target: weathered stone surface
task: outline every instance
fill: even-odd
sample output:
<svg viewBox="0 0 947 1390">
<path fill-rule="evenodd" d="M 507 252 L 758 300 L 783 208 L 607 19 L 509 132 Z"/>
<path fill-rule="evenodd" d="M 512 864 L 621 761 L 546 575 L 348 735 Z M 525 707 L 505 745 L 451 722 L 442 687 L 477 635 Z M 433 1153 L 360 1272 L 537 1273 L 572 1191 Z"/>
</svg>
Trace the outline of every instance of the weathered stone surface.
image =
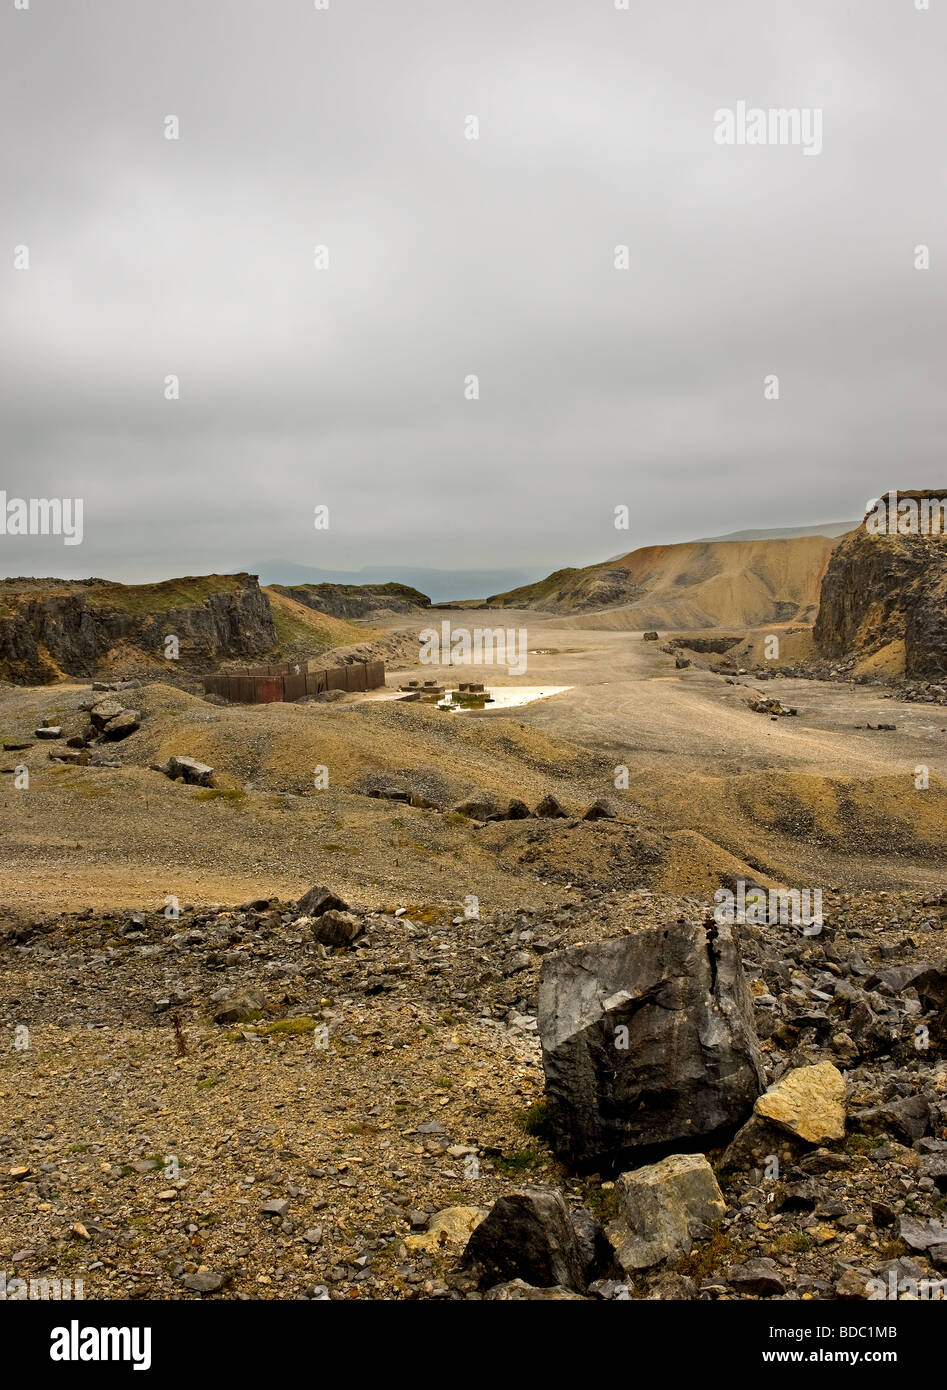
<svg viewBox="0 0 947 1390">
<path fill-rule="evenodd" d="M 485 1292 L 484 1301 L 589 1301 L 585 1296 L 561 1285 L 540 1288 L 529 1284 L 520 1278 L 498 1285 Z"/>
<path fill-rule="evenodd" d="M 103 730 L 102 734 L 103 738 L 109 741 L 118 741 L 128 736 L 140 727 L 140 715 L 139 711 L 127 709 L 108 721 Z"/>
<path fill-rule="evenodd" d="M 736 1134 L 722 1156 L 719 1165 L 721 1171 L 732 1170 L 739 1171 L 754 1167 L 764 1167 L 770 1155 L 775 1154 L 781 1164 L 788 1165 L 800 1156 L 805 1150 L 806 1146 L 798 1137 L 778 1128 L 754 1112 Z"/>
<path fill-rule="evenodd" d="M 213 768 L 187 756 L 172 755 L 161 770 L 174 781 L 179 777 L 189 784 L 208 786 L 212 785 Z"/>
<path fill-rule="evenodd" d="M 418 1250 L 430 1253 L 446 1248 L 463 1246 L 487 1215 L 489 1209 L 484 1207 L 460 1205 L 446 1208 L 431 1217 L 423 1234 L 407 1236 L 404 1244 L 408 1250 Z"/>
<path fill-rule="evenodd" d="M 325 945 L 336 947 L 346 947 L 365 931 L 363 920 L 350 913 L 331 909 L 324 912 L 312 922 L 311 929 L 315 939 Z"/>
<path fill-rule="evenodd" d="M 813 1066 L 796 1068 L 789 1071 L 757 1100 L 754 1107 L 757 1114 L 784 1130 L 808 1142 L 817 1144 L 843 1138 L 845 1133 L 844 1081 L 840 1072 L 829 1062 L 821 1062 Z"/>
<path fill-rule="evenodd" d="M 90 715 L 93 725 L 101 731 L 110 720 L 115 718 L 123 712 L 124 707 L 117 699 L 107 698 L 93 706 Z"/>
<path fill-rule="evenodd" d="M 862 1133 L 873 1135 L 890 1133 L 906 1144 L 910 1144 L 924 1135 L 928 1127 L 930 1107 L 925 1097 L 919 1094 L 857 1112 L 851 1119 L 852 1128 Z"/>
<path fill-rule="evenodd" d="M 518 1277 L 540 1288 L 562 1285 L 580 1291 L 586 1287 L 586 1272 L 578 1240 L 563 1198 L 557 1190 L 536 1187 L 502 1196 L 471 1235 L 459 1266 L 475 1274 L 481 1287 L 486 1288 Z"/>
<path fill-rule="evenodd" d="M 263 1009 L 265 1001 L 261 995 L 248 993 L 222 1002 L 217 1008 L 214 1013 L 215 1022 L 222 1024 L 251 1021 L 259 1017 Z"/>
<path fill-rule="evenodd" d="M 910 1249 L 917 1251 L 926 1251 L 932 1248 L 947 1243 L 947 1225 L 936 1220 L 920 1221 L 912 1217 L 902 1215 L 899 1219 L 898 1228 L 900 1237 Z"/>
<path fill-rule="evenodd" d="M 736 1291 L 744 1294 L 761 1297 L 785 1293 L 786 1286 L 775 1261 L 767 1257 L 748 1260 L 742 1264 L 732 1266 L 727 1273 L 727 1283 Z"/>
<path fill-rule="evenodd" d="M 578 1165 L 617 1160 L 642 1148 L 689 1139 L 740 1123 L 747 1117 L 764 1084 L 750 1002 L 736 942 L 730 927 L 682 921 L 667 928 L 654 928 L 588 947 L 579 947 L 544 958 L 540 980 L 538 1018 L 552 1128 L 557 1150 Z"/>
<path fill-rule="evenodd" d="M 690 1253 L 694 1238 L 708 1234 L 725 1217 L 726 1205 L 710 1164 L 702 1154 L 671 1155 L 659 1163 L 621 1174 L 616 1185 L 620 1208 L 619 1218 L 607 1230 L 618 1264 L 627 1272 L 648 1268 L 669 1257 Z"/>
<path fill-rule="evenodd" d="M 202 1272 L 198 1271 L 184 1276 L 181 1282 L 189 1290 L 201 1293 L 211 1293 L 219 1291 L 229 1280 L 229 1274 L 209 1271 Z"/>
<path fill-rule="evenodd" d="M 50 740 L 57 739 L 62 736 L 62 730 L 61 726 L 44 725 L 34 730 L 36 738 Z"/>
<path fill-rule="evenodd" d="M 504 812 L 497 798 L 492 793 L 479 793 L 456 803 L 451 809 L 452 813 L 460 814 L 474 820 L 483 821 L 504 818 Z"/>
<path fill-rule="evenodd" d="M 603 798 L 599 798 L 592 802 L 583 815 L 582 819 L 588 821 L 596 821 L 602 819 L 609 819 L 617 817 L 617 811 L 609 801 Z"/>
<path fill-rule="evenodd" d="M 568 814 L 555 796 L 548 794 L 536 806 L 534 814 L 541 818 L 565 818 Z"/>
<path fill-rule="evenodd" d="M 349 907 L 348 903 L 325 887 L 321 886 L 314 886 L 301 897 L 297 904 L 297 911 L 299 915 L 315 918 L 330 910 L 341 911 L 347 911 Z"/>
<path fill-rule="evenodd" d="M 51 593 L 40 580 L 36 589 L 14 597 L 7 618 L 0 626 L 0 672 L 14 672 L 33 683 L 47 683 L 67 674 L 86 678 L 119 647 L 126 655 L 138 650 L 148 661 L 160 650 L 167 632 L 167 611 L 159 596 L 153 610 L 115 603 L 116 596 L 136 593 L 110 581 L 95 579 L 80 582 L 56 583 Z M 174 630 L 181 640 L 181 666 L 204 672 L 222 660 L 260 656 L 273 651 L 278 642 L 269 601 L 254 575 L 228 575 L 225 589 L 215 592 L 209 582 L 207 594 L 189 606 L 174 606 Z M 95 692 L 115 690 L 116 681 L 94 683 Z M 127 681 L 118 688 L 130 688 Z"/>
</svg>

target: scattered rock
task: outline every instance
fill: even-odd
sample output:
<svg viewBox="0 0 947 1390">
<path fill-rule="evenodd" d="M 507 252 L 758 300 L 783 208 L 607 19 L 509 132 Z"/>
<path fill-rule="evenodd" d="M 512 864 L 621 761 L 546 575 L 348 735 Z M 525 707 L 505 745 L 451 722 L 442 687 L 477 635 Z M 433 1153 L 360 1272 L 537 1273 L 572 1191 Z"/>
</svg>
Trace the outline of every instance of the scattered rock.
<svg viewBox="0 0 947 1390">
<path fill-rule="evenodd" d="M 296 909 L 299 916 L 317 918 L 329 910 L 345 912 L 349 909 L 349 904 L 326 887 L 316 886 L 309 890 L 296 904 Z"/>
<path fill-rule="evenodd" d="M 561 1285 L 540 1288 L 527 1283 L 519 1278 L 495 1286 L 484 1294 L 484 1301 L 588 1301 L 583 1295 Z"/>
<path fill-rule="evenodd" d="M 688 1254 L 695 1238 L 707 1235 L 725 1217 L 726 1205 L 710 1164 L 702 1154 L 671 1155 L 659 1163 L 621 1174 L 615 1183 L 621 1211 L 618 1220 L 607 1228 L 607 1235 L 613 1246 L 618 1264 L 628 1273 L 648 1268 L 670 1257 Z"/>
<path fill-rule="evenodd" d="M 536 1187 L 502 1196 L 470 1236 L 459 1267 L 474 1273 L 481 1287 L 488 1287 L 521 1277 L 539 1288 L 562 1285 L 580 1292 L 586 1287 L 586 1271 L 576 1234 L 563 1198 L 557 1190 Z"/>
<path fill-rule="evenodd" d="M 756 1297 L 766 1297 L 785 1293 L 786 1285 L 774 1260 L 769 1257 L 750 1259 L 744 1263 L 731 1266 L 726 1277 L 728 1285 L 737 1292 Z"/>
<path fill-rule="evenodd" d="M 408 1250 L 432 1253 L 445 1247 L 458 1248 L 466 1243 L 488 1213 L 488 1208 L 461 1205 L 443 1209 L 428 1220 L 423 1213 L 411 1213 L 412 1218 L 419 1215 L 427 1228 L 423 1234 L 407 1236 L 404 1243 Z"/>
<path fill-rule="evenodd" d="M 335 947 L 347 947 L 365 931 L 364 921 L 350 912 L 327 909 L 311 923 L 311 931 L 316 940 L 325 945 Z"/>
<path fill-rule="evenodd" d="M 207 787 L 212 787 L 213 767 L 203 764 L 188 756 L 173 755 L 169 758 L 167 763 L 157 769 L 173 780 L 181 778 L 185 783 Z"/>
<path fill-rule="evenodd" d="M 757 1099 L 754 1108 L 757 1114 L 784 1130 L 810 1143 L 819 1144 L 844 1138 L 845 1132 L 844 1080 L 836 1067 L 831 1062 L 821 1062 L 814 1065 L 792 1069 Z"/>
</svg>

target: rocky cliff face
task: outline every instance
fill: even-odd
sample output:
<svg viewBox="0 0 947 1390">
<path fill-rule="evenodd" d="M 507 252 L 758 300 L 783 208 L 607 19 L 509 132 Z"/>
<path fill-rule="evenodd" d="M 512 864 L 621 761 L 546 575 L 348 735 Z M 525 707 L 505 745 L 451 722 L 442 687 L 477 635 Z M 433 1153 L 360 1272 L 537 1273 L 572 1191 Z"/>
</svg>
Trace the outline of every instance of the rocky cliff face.
<svg viewBox="0 0 947 1390">
<path fill-rule="evenodd" d="M 409 586 L 393 582 L 382 585 L 309 584 L 296 586 L 272 585 L 276 591 L 323 614 L 342 619 L 364 618 L 383 609 L 404 614 L 431 607 L 430 597 Z"/>
<path fill-rule="evenodd" d="M 947 674 L 947 535 L 872 534 L 863 526 L 845 536 L 833 554 L 822 583 L 820 607 L 814 630 L 815 642 L 825 657 L 838 658 L 849 654 L 868 656 L 893 642 L 903 641 L 905 676 L 936 681 Z"/>
<path fill-rule="evenodd" d="M 17 684 L 40 684 L 68 675 L 87 677 L 103 673 L 117 659 L 131 666 L 165 665 L 165 639 L 172 634 L 179 642 L 179 668 L 204 671 L 224 659 L 262 657 L 278 646 L 270 606 L 255 577 L 243 574 L 182 579 L 154 585 L 127 586 L 106 581 L 10 580 L 0 581 L 0 676 Z"/>
</svg>

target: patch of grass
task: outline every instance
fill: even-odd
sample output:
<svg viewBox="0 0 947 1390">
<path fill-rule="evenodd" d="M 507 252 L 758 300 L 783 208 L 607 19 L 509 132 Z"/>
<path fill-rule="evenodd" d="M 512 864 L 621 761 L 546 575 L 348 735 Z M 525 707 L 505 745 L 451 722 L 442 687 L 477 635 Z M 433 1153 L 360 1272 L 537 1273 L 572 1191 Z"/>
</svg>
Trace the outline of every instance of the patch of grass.
<svg viewBox="0 0 947 1390">
<path fill-rule="evenodd" d="M 245 794 L 241 788 L 207 788 L 196 791 L 192 799 L 204 801 L 215 800 L 226 800 L 232 802 L 239 802 L 244 798 Z"/>
<path fill-rule="evenodd" d="M 724 1233 L 716 1231 L 710 1239 L 681 1260 L 677 1266 L 678 1273 L 691 1277 L 699 1282 L 721 1273 L 730 1263 L 734 1262 L 736 1254 L 732 1239 Z"/>
<path fill-rule="evenodd" d="M 585 1187 L 584 1196 L 584 1204 L 587 1208 L 598 1220 L 603 1225 L 616 1219 L 619 1214 L 619 1203 L 617 1190 L 613 1187 L 606 1189 L 594 1183 L 590 1183 Z"/>
<path fill-rule="evenodd" d="M 286 1035 L 293 1036 L 307 1034 L 315 1031 L 318 1025 L 314 1018 L 307 1016 L 296 1016 L 273 1021 L 252 1030 L 264 1036 L 277 1035 Z"/>
<path fill-rule="evenodd" d="M 224 1080 L 224 1076 L 220 1075 L 215 1077 L 206 1078 L 196 1083 L 195 1089 L 197 1092 L 208 1090 L 217 1085 Z"/>
<path fill-rule="evenodd" d="M 787 1231 L 779 1234 L 771 1243 L 768 1249 L 768 1254 L 775 1255 L 797 1253 L 807 1253 L 816 1248 L 817 1243 L 813 1237 L 804 1231 Z"/>
<path fill-rule="evenodd" d="M 70 1146 L 68 1153 L 83 1153 L 88 1152 L 91 1146 L 86 1143 L 84 1144 L 77 1144 Z"/>
<path fill-rule="evenodd" d="M 531 1150 L 519 1150 L 509 1154 L 490 1157 L 496 1171 L 506 1177 L 513 1179 L 531 1169 L 541 1166 L 545 1161 L 544 1156 Z"/>
<path fill-rule="evenodd" d="M 181 609 L 201 606 L 215 594 L 239 592 L 243 575 L 209 575 L 176 579 L 157 583 L 138 585 L 107 584 L 97 585 L 90 591 L 90 607 L 112 607 L 131 614 L 166 613 Z"/>
<path fill-rule="evenodd" d="M 447 813 L 445 818 L 448 824 L 455 826 L 462 826 L 467 824 L 467 817 L 458 812 L 451 811 Z"/>
<path fill-rule="evenodd" d="M 553 1137 L 553 1128 L 550 1107 L 546 1101 L 538 1101 L 528 1107 L 522 1118 L 522 1126 L 526 1133 L 539 1139 L 547 1144 L 551 1144 Z"/>
</svg>

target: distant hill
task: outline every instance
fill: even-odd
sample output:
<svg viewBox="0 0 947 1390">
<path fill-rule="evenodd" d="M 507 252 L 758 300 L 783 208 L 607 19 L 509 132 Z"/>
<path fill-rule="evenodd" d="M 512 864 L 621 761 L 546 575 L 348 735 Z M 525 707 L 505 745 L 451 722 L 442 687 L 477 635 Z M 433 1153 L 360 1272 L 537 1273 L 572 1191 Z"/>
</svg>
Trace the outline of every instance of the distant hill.
<svg viewBox="0 0 947 1390">
<path fill-rule="evenodd" d="M 371 566 L 355 571 L 322 570 L 283 560 L 264 560 L 258 565 L 263 584 L 291 588 L 308 585 L 331 585 L 362 588 L 397 583 L 419 591 L 436 603 L 480 597 L 489 593 L 530 583 L 542 577 L 543 571 L 540 567 L 521 569 L 506 568 L 448 570 L 397 565 Z"/>
<path fill-rule="evenodd" d="M 624 628 L 683 629 L 754 626 L 768 622 L 813 622 L 817 613 L 821 580 L 837 540 L 823 535 L 807 535 L 786 539 L 755 539 L 739 541 L 698 541 L 641 548 L 606 564 L 558 571 L 538 583 L 490 597 L 490 607 L 528 607 L 561 614 L 609 610 Z"/>
</svg>

